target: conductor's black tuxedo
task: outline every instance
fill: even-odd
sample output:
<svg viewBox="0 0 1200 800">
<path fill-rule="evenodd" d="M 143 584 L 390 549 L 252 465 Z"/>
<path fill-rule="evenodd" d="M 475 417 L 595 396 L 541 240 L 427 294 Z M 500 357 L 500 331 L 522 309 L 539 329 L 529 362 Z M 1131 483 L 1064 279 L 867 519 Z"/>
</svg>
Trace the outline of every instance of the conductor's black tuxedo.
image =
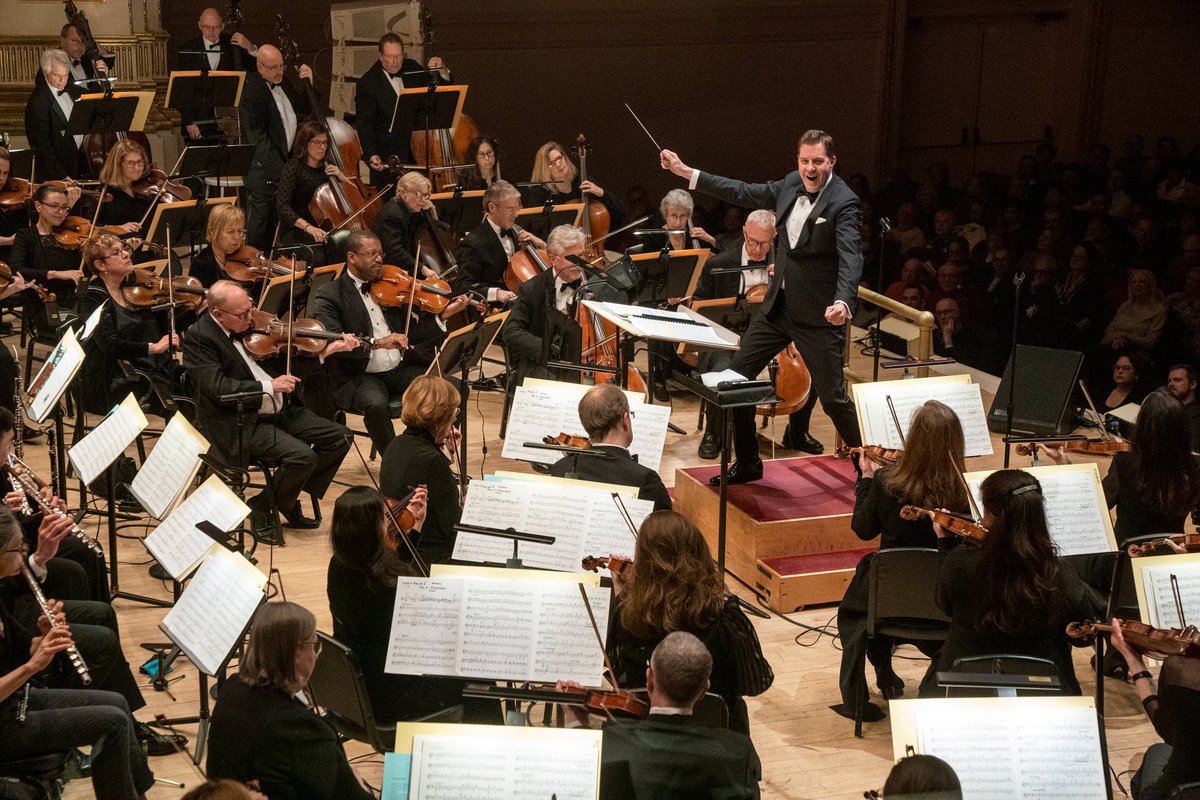
<svg viewBox="0 0 1200 800">
<path fill-rule="evenodd" d="M 80 176 L 80 157 L 74 136 L 67 132 L 68 120 L 57 100 L 57 90 L 51 88 L 44 79 L 36 85 L 26 104 L 24 117 L 26 134 L 31 147 L 35 152 L 38 181 L 56 180 Z M 69 83 L 65 91 L 73 98 L 78 98 L 79 92 Z"/>
<path fill-rule="evenodd" d="M 790 342 L 794 342 L 810 373 L 814 390 L 842 438 L 852 446 L 861 443 L 854 406 L 846 393 L 842 377 L 843 329 L 824 320 L 825 308 L 840 300 L 852 314 L 856 304 L 857 287 L 862 271 L 859 224 L 861 216 L 859 198 L 836 174 L 831 176 L 814 201 L 794 246 L 788 236 L 788 222 L 805 192 L 800 172 L 793 171 L 783 179 L 761 184 L 751 184 L 700 172 L 695 188 L 740 207 L 774 209 L 777 219 L 775 271 L 759 313 L 752 321 L 729 368 L 751 379 Z M 734 411 L 736 458 L 747 464 L 758 461 L 758 448 L 751 407 Z"/>
<path fill-rule="evenodd" d="M 270 415 L 258 415 L 259 399 L 248 402 L 241 420 L 241 441 L 248 459 L 262 460 L 275 467 L 272 483 L 276 508 L 284 512 L 291 512 L 301 491 L 308 491 L 318 498 L 323 496 L 349 448 L 350 431 L 343 426 L 320 417 L 297 402 L 286 403 L 280 412 Z M 184 367 L 188 370 L 197 407 L 197 427 L 213 445 L 219 458 L 227 464 L 246 466 L 239 453 L 239 420 L 236 403 L 221 403 L 221 396 L 263 390 L 262 384 L 256 379 L 227 332 L 210 314 L 205 314 L 185 334 L 182 347 Z M 267 511 L 269 498 L 261 494 L 247 502 L 257 511 Z"/>
<path fill-rule="evenodd" d="M 390 130 L 397 100 L 397 94 L 381 62 L 377 60 L 357 81 L 355 96 L 355 126 L 361 143 L 363 160 L 368 162 L 373 155 L 386 162 L 390 156 L 399 156 L 403 163 L 412 163 L 410 138 L 413 131 L 404 120 L 398 120 L 395 130 Z M 402 63 L 400 71 L 405 89 L 428 87 L 430 74 L 436 83 L 442 83 L 438 72 L 423 73 L 421 65 L 414 60 L 406 58 Z M 385 185 L 388 181 L 388 173 L 371 170 L 372 185 Z"/>
<path fill-rule="evenodd" d="M 603 455 L 568 454 L 551 466 L 551 474 L 556 477 L 571 477 L 582 480 L 635 487 L 639 488 L 638 499 L 654 501 L 654 511 L 671 510 L 672 501 L 658 473 L 638 463 L 625 448 L 614 445 L 593 444 L 591 449 Z"/>
<path fill-rule="evenodd" d="M 486 296 L 489 288 L 505 288 L 504 275 L 509 259 L 500 238 L 493 229 L 486 216 L 483 221 L 463 239 L 460 245 L 459 264 L 461 277 L 455 288 L 459 291 L 472 291 Z"/>
<path fill-rule="evenodd" d="M 208 57 L 204 53 L 208 49 L 203 37 L 196 37 L 183 43 L 180 49 L 176 69 L 182 71 L 198 71 L 204 74 L 210 71 L 240 71 L 245 72 L 253 68 L 253 59 L 245 49 L 232 43 L 230 34 L 222 33 L 217 44 L 220 54 L 217 66 L 213 68 Z M 189 141 L 185 130 L 188 125 L 214 119 L 214 110 L 212 104 L 198 98 L 186 108 L 180 108 L 181 128 L 185 141 Z M 219 137 L 219 130 L 214 122 L 200 125 L 202 138 Z"/>
</svg>

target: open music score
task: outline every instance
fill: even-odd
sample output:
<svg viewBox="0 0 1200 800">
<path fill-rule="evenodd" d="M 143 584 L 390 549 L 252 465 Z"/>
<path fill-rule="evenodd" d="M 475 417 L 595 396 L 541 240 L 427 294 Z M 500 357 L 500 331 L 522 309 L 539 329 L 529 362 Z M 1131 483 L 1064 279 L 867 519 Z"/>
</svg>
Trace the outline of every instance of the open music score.
<svg viewBox="0 0 1200 800">
<path fill-rule="evenodd" d="M 685 307 L 677 311 L 671 311 L 616 303 L 587 300 L 583 303 L 591 310 L 631 335 L 637 337 L 689 344 L 712 349 L 736 349 L 740 342 L 738 335 L 716 326 L 709 320 Z"/>
<path fill-rule="evenodd" d="M 1117 547 L 1110 514 L 1104 496 L 1102 481 L 1095 462 L 1067 465 L 1052 465 L 1023 468 L 1041 483 L 1048 530 L 1059 555 L 1066 556 L 1116 551 Z M 994 471 L 976 471 L 963 474 L 977 503 L 981 508 L 980 485 Z"/>
<path fill-rule="evenodd" d="M 1131 561 L 1142 621 L 1157 628 L 1182 628 L 1186 624 L 1198 625 L 1200 620 L 1200 553 L 1190 553 L 1136 558 Z M 1180 620 L 1171 579 L 1172 574 L 1176 577 L 1184 619 Z"/>
<path fill-rule="evenodd" d="M 599 687 L 604 662 L 578 588 L 582 582 L 603 635 L 606 631 L 611 596 L 608 588 L 600 589 L 598 575 L 570 575 L 552 572 L 458 567 L 427 578 L 398 578 L 385 672 L 400 674 L 449 676 L 486 679 L 540 681 L 573 680 L 590 688 Z"/>
<path fill-rule="evenodd" d="M 934 755 L 950 763 L 961 780 L 963 796 L 975 800 L 1023 800 L 1034 797 L 1061 800 L 1104 800 L 1107 796 L 1095 703 L 1092 697 L 1001 697 L 992 698 L 942 698 L 895 700 L 889 703 L 894 759 L 904 758 L 910 746 L 919 754 Z"/>
<path fill-rule="evenodd" d="M 92 484 L 149 424 L 132 392 L 90 432 L 69 449 L 68 456 L 80 480 L 85 484 Z"/>
<path fill-rule="evenodd" d="M 521 542 L 518 551 L 523 564 L 528 567 L 574 572 L 581 571 L 581 560 L 585 555 L 633 554 L 635 537 L 621 515 L 611 492 L 581 481 L 545 483 L 537 481 L 503 480 L 486 480 L 469 483 L 461 523 L 502 529 L 510 527 L 519 532 L 554 536 L 555 544 L 549 545 Z M 512 541 L 484 535 L 459 532 L 452 557 L 457 560 L 503 565 L 513 552 Z M 636 527 L 653 511 L 653 502 L 636 499 L 636 488 L 632 495 L 622 499 Z"/>
<path fill-rule="evenodd" d="M 951 375 L 924 378 L 884 381 L 851 385 L 863 441 L 893 449 L 902 448 L 903 444 L 895 429 L 886 400 L 891 396 L 902 430 L 907 433 L 912 413 L 928 400 L 935 399 L 949 406 L 958 416 L 964 432 L 966 456 L 991 455 L 993 450 L 979 385 L 969 383 L 968 375 Z"/>
<path fill-rule="evenodd" d="M 27 387 L 25 399 L 31 420 L 40 424 L 46 420 L 52 410 L 56 407 L 80 368 L 85 358 L 85 353 L 77 338 L 73 328 L 68 328 L 66 332 L 47 356 L 41 368 Z"/>
<path fill-rule="evenodd" d="M 213 540 L 196 527 L 198 522 L 207 521 L 226 533 L 242 522 L 250 512 L 249 507 L 216 475 L 211 475 L 204 483 L 174 509 L 160 525 L 142 541 L 144 546 L 175 580 L 182 580 L 195 569 L 210 551 Z"/>
<path fill-rule="evenodd" d="M 182 496 L 195 477 L 199 467 L 199 456 L 208 451 L 210 444 L 186 419 L 182 413 L 176 413 L 167 425 L 162 434 L 130 485 L 130 491 L 146 511 L 156 519 L 163 519 L 171 508 Z"/>
<path fill-rule="evenodd" d="M 581 384 L 528 378 L 515 391 L 502 453 L 504 458 L 551 464 L 563 457 L 563 452 L 524 447 L 525 442 L 540 443 L 544 436 L 565 432 L 581 436 L 587 436 L 578 415 L 578 402 L 591 387 Z M 671 407 L 646 404 L 642 396 L 627 391 L 632 420 L 633 441 L 629 449 L 642 465 L 657 471 L 660 465 Z"/>
</svg>

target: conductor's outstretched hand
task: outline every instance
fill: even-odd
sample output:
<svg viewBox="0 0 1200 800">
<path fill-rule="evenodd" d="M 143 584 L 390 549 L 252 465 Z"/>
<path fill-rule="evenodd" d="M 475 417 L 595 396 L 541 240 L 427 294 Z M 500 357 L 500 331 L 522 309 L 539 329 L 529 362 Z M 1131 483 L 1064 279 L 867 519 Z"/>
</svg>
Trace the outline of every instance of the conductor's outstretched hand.
<svg viewBox="0 0 1200 800">
<path fill-rule="evenodd" d="M 670 171 L 679 176 L 691 179 L 692 168 L 683 163 L 676 153 L 670 150 L 664 149 L 660 153 L 660 163 L 663 169 Z"/>
</svg>

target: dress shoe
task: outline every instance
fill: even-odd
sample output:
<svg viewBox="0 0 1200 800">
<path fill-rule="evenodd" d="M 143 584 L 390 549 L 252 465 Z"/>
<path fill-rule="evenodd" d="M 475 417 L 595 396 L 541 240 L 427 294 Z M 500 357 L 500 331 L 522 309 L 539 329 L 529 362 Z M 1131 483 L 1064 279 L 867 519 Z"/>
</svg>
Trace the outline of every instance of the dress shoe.
<svg viewBox="0 0 1200 800">
<path fill-rule="evenodd" d="M 286 546 L 282 532 L 268 512 L 254 510 L 251 514 L 250 519 L 252 534 L 255 540 L 262 544 L 277 546 Z"/>
<path fill-rule="evenodd" d="M 794 435 L 790 426 L 785 431 L 783 439 L 783 446 L 788 449 L 794 450 L 811 454 L 822 454 L 824 451 L 824 446 L 807 431 Z"/>
<path fill-rule="evenodd" d="M 881 673 L 877 671 L 877 686 L 884 697 L 890 700 L 902 697 L 904 693 L 905 683 L 895 672 L 887 672 Z"/>
<path fill-rule="evenodd" d="M 148 756 L 170 755 L 179 751 L 188 741 L 186 737 L 178 734 L 161 734 L 151 728 L 148 724 L 134 720 L 134 727 L 137 738 L 145 747 Z"/>
<path fill-rule="evenodd" d="M 658 401 L 662 402 L 666 402 L 670 400 L 670 395 L 667 387 L 665 383 L 657 383 L 653 385 L 652 390 L 653 398 Z"/>
<path fill-rule="evenodd" d="M 763 477 L 763 463 L 760 458 L 743 466 L 741 461 L 735 461 L 728 469 L 727 483 L 731 485 L 736 484 L 742 484 L 759 480 Z M 710 478 L 709 482 L 711 486 L 720 486 L 720 473 Z"/>
<path fill-rule="evenodd" d="M 317 529 L 321 524 L 315 519 L 307 517 L 303 514 L 299 501 L 289 510 L 281 513 L 285 521 L 285 526 L 294 529 Z"/>
<path fill-rule="evenodd" d="M 720 455 L 721 444 L 719 438 L 714 432 L 709 431 L 704 433 L 703 437 L 698 448 L 698 457 L 705 459 L 714 459 Z"/>
</svg>

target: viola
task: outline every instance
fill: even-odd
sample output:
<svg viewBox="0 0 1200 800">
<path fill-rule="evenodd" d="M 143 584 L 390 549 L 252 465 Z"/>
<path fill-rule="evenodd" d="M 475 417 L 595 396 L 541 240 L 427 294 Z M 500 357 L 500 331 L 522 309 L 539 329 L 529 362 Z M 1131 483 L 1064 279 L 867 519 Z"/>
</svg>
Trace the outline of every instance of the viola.
<svg viewBox="0 0 1200 800">
<path fill-rule="evenodd" d="M 245 283 L 267 280 L 273 277 L 290 275 L 293 271 L 293 261 L 273 261 L 251 245 L 243 245 L 227 256 L 221 269 L 233 280 Z M 296 261 L 294 271 L 298 273 L 307 268 L 306 262 Z"/>
<path fill-rule="evenodd" d="M 379 305 L 396 307 L 412 305 L 420 310 L 439 315 L 448 306 L 451 289 L 448 283 L 441 279 L 423 279 L 414 281 L 413 277 L 402 268 L 392 265 L 383 265 L 381 277 L 371 284 L 371 296 Z"/>
<path fill-rule="evenodd" d="M 177 276 L 169 279 L 155 274 L 149 270 L 136 268 L 123 280 L 121 286 L 122 297 L 133 307 L 151 307 L 170 302 L 172 298 L 194 310 L 198 309 L 206 296 L 206 292 L 198 278 L 187 276 Z"/>
<path fill-rule="evenodd" d="M 1137 620 L 1120 620 L 1123 638 L 1134 649 L 1144 654 L 1164 656 L 1181 655 L 1200 656 L 1200 633 L 1195 626 L 1189 625 L 1182 629 L 1177 628 L 1159 629 Z M 1073 638 L 1090 638 L 1099 632 L 1112 633 L 1112 625 L 1088 621 L 1068 623 L 1066 633 Z"/>
<path fill-rule="evenodd" d="M 775 366 L 770 373 L 775 386 L 775 394 L 782 398 L 780 403 L 760 405 L 756 407 L 756 414 L 767 417 L 789 415 L 803 408 L 807 401 L 811 390 L 811 377 L 807 367 L 794 344 L 790 344 L 778 354 L 774 362 Z"/>
<path fill-rule="evenodd" d="M 288 323 L 277 316 L 258 309 L 252 309 L 251 325 L 242 339 L 243 348 L 255 359 L 261 359 L 284 353 L 290 347 L 299 354 L 310 355 L 320 355 L 331 341 L 340 340 L 344 334 L 329 332 L 317 319 L 301 318 Z M 374 339 L 357 336 L 360 346 L 370 347 L 374 345 Z"/>
<path fill-rule="evenodd" d="M 593 556 L 584 556 L 580 564 L 584 570 L 596 572 L 601 568 L 607 568 L 621 579 L 628 579 L 628 572 L 632 569 L 634 561 L 618 556 L 599 557 Z"/>
<path fill-rule="evenodd" d="M 26 206 L 32 201 L 33 193 L 33 186 L 31 182 L 22 178 L 10 177 L 7 183 L 0 191 L 0 208 L 7 212 Z"/>
<path fill-rule="evenodd" d="M 153 200 L 160 197 L 160 202 L 167 203 L 187 201 L 192 199 L 192 191 L 186 186 L 178 183 L 172 182 L 162 170 L 152 167 L 145 176 L 133 182 L 131 186 L 131 194 L 137 198 Z"/>
<path fill-rule="evenodd" d="M 404 539 L 413 528 L 415 524 L 415 518 L 413 514 L 408 508 L 408 504 L 417 490 L 413 490 L 399 500 L 385 497 L 384 500 L 387 510 L 385 514 L 385 534 L 383 540 L 385 547 L 389 550 L 394 552 L 398 550 Z"/>
<path fill-rule="evenodd" d="M 1109 440 L 1101 439 L 1088 439 L 1086 440 L 1072 440 L 1059 443 L 1065 451 L 1099 455 L 1123 452 L 1131 452 L 1133 448 L 1133 443 L 1129 441 L 1116 439 Z M 1036 446 L 1047 446 L 1040 443 L 1031 442 L 1015 444 L 1015 450 L 1018 455 L 1025 456 L 1032 455 Z"/>
<path fill-rule="evenodd" d="M 93 226 L 90 220 L 77 216 L 68 216 L 63 223 L 56 227 L 53 234 L 55 241 L 59 247 L 69 250 L 78 250 L 89 239 L 102 234 L 110 234 L 119 238 L 126 237 L 133 235 L 118 226 Z"/>
<path fill-rule="evenodd" d="M 910 505 L 904 505 L 899 513 L 900 517 L 905 520 L 914 521 L 923 516 L 927 516 L 934 522 L 950 530 L 956 534 L 977 541 L 982 541 L 988 534 L 987 528 L 967 518 L 949 512 Z"/>
<path fill-rule="evenodd" d="M 880 445 L 869 445 L 860 447 L 839 447 L 835 453 L 835 459 L 848 459 L 852 453 L 858 453 L 867 457 L 876 463 L 882 465 L 895 464 L 903 453 L 903 449 L 893 449 L 884 447 Z"/>
<path fill-rule="evenodd" d="M 590 438 L 569 434 L 561 431 L 557 436 L 543 436 L 543 443 L 545 444 L 582 449 L 587 449 L 591 447 Z"/>
<path fill-rule="evenodd" d="M 1182 547 L 1188 552 L 1200 552 L 1200 533 L 1191 534 L 1176 534 L 1142 542 L 1130 544 L 1126 549 L 1131 558 L 1141 557 L 1150 555 L 1161 546 L 1166 546 L 1168 541 Z"/>
<path fill-rule="evenodd" d="M 0 290 L 7 289 L 12 282 L 14 276 L 10 266 L 6 263 L 0 260 Z M 44 288 L 40 286 L 31 287 L 42 302 L 46 303 L 55 301 L 56 297 L 54 293 L 48 291 Z"/>
</svg>

